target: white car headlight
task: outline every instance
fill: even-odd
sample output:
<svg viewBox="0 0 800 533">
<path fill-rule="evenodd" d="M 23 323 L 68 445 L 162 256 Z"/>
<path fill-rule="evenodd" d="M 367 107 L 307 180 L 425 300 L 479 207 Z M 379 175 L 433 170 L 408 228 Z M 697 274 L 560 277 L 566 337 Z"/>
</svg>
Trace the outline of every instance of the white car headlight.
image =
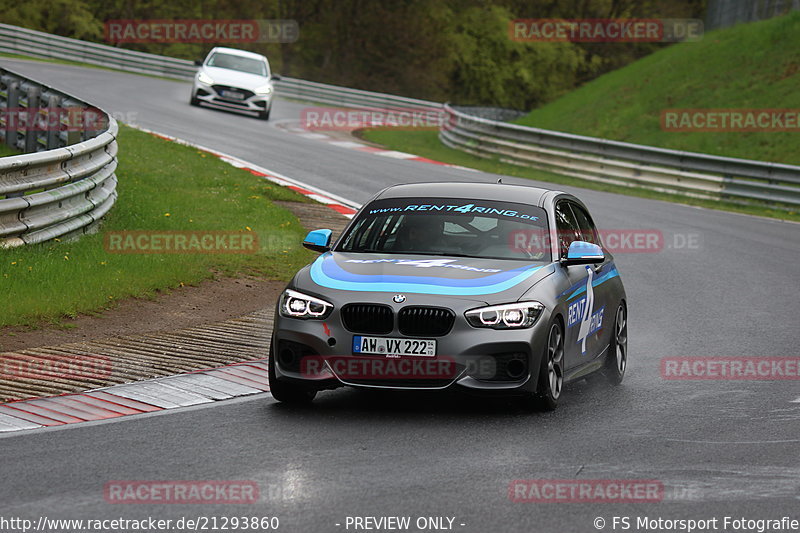
<svg viewBox="0 0 800 533">
<path fill-rule="evenodd" d="M 253 91 L 257 94 L 264 95 L 270 94 L 273 90 L 272 86 L 268 84 L 269 85 L 264 85 L 257 88 Z"/>
<path fill-rule="evenodd" d="M 214 80 L 209 75 L 204 72 L 201 71 L 198 75 L 197 77 L 198 81 L 204 84 L 210 85 L 214 84 Z"/>
<path fill-rule="evenodd" d="M 285 317 L 304 319 L 324 319 L 329 315 L 333 308 L 333 304 L 315 297 L 310 296 L 287 288 L 282 295 L 279 306 L 280 314 Z"/>
<path fill-rule="evenodd" d="M 508 304 L 490 306 L 469 310 L 465 314 L 468 323 L 474 327 L 500 329 L 514 329 L 531 327 L 536 321 L 544 308 L 543 304 L 535 301 L 527 301 Z"/>
</svg>

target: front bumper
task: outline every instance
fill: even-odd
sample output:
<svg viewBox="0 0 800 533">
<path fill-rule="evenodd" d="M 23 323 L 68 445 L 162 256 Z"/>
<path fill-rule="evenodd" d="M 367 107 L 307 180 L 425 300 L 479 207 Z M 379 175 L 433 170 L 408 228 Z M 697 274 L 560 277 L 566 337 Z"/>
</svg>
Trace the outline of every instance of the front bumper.
<svg viewBox="0 0 800 533">
<path fill-rule="evenodd" d="M 200 102 L 223 108 L 240 111 L 259 112 L 265 112 L 271 110 L 272 100 L 274 96 L 274 91 L 268 94 L 257 94 L 245 89 L 230 87 L 223 87 L 215 85 L 208 85 L 195 80 L 192 93 Z M 223 92 L 228 90 L 242 94 L 246 97 L 239 99 L 223 96 Z"/>
<path fill-rule="evenodd" d="M 452 329 L 445 336 L 409 336 L 399 333 L 396 323 L 392 333 L 377 335 L 347 331 L 337 309 L 326 320 L 304 320 L 282 317 L 277 310 L 272 341 L 275 372 L 278 379 L 321 390 L 344 386 L 390 389 L 424 389 L 428 390 L 458 388 L 481 392 L 504 394 L 525 394 L 535 392 L 540 368 L 547 341 L 549 314 L 546 309 L 532 327 L 518 330 L 497 330 L 471 327 L 466 321 L 461 310 L 453 309 L 456 316 Z M 355 335 L 412 339 L 435 339 L 437 343 L 436 357 L 417 356 L 388 357 L 381 355 L 361 355 L 353 353 L 353 339 Z M 394 307 L 395 317 L 402 306 Z"/>
</svg>

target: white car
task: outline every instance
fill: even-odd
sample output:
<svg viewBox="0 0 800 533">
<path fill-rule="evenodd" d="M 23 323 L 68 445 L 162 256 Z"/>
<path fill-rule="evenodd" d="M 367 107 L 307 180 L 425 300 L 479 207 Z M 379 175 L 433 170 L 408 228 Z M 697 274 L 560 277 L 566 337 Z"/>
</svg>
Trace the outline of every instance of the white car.
<svg viewBox="0 0 800 533">
<path fill-rule="evenodd" d="M 265 56 L 251 52 L 225 47 L 216 47 L 210 51 L 205 60 L 196 62 L 199 68 L 195 77 L 190 101 L 191 105 L 198 106 L 202 103 L 233 110 L 255 112 L 262 120 L 268 120 L 271 112 L 274 89 L 272 81 L 280 78 L 271 74 L 269 62 Z"/>
</svg>

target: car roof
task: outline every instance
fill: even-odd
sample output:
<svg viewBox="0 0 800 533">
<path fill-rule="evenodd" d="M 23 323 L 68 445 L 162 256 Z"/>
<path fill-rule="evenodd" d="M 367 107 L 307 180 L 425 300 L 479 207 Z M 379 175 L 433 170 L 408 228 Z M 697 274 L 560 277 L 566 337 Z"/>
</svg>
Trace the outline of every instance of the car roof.
<svg viewBox="0 0 800 533">
<path fill-rule="evenodd" d="M 522 203 L 541 206 L 543 197 L 548 193 L 553 193 L 553 190 L 523 185 L 500 183 L 472 182 L 428 182 L 424 183 L 401 184 L 392 186 L 379 193 L 375 199 L 410 197 L 437 198 L 453 198 L 482 199 Z M 555 194 L 562 194 L 556 190 Z"/>
<path fill-rule="evenodd" d="M 263 55 L 256 53 L 238 49 L 225 47 L 215 47 L 208 53 L 221 52 L 233 55 L 235 55 L 257 59 L 267 59 Z"/>
</svg>

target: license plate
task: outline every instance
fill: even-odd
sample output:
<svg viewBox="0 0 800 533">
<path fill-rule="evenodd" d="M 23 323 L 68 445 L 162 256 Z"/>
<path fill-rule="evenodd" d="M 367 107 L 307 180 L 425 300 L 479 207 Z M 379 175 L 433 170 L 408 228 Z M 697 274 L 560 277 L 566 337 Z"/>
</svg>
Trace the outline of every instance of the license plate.
<svg viewBox="0 0 800 533">
<path fill-rule="evenodd" d="M 228 98 L 240 100 L 244 99 L 244 94 L 237 92 L 224 90 L 220 92 L 222 96 Z"/>
<path fill-rule="evenodd" d="M 353 354 L 368 354 L 390 356 L 411 356 L 434 357 L 436 354 L 436 341 L 428 339 L 412 339 L 359 336 L 353 336 Z"/>
</svg>

